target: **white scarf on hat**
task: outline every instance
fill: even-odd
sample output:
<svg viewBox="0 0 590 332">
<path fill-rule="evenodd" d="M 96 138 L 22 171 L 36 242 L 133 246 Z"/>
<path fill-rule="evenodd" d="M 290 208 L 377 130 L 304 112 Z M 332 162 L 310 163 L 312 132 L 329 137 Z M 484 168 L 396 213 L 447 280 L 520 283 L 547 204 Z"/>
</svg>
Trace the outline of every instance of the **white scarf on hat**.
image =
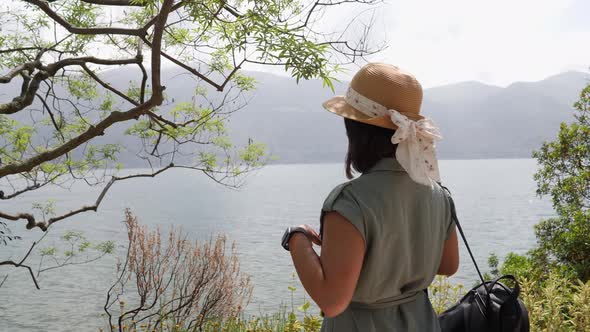
<svg viewBox="0 0 590 332">
<path fill-rule="evenodd" d="M 359 111 L 371 117 L 390 116 L 392 122 L 398 127 L 391 139 L 392 143 L 398 145 L 396 152 L 396 158 L 400 164 L 406 171 L 412 180 L 423 185 L 433 185 L 440 180 L 439 168 L 435 148 L 435 142 L 442 139 L 439 130 L 431 119 L 425 118 L 418 121 L 411 120 L 407 117 L 394 109 L 390 109 L 362 95 L 350 87 L 349 88 L 345 97 L 346 102 Z"/>
</svg>

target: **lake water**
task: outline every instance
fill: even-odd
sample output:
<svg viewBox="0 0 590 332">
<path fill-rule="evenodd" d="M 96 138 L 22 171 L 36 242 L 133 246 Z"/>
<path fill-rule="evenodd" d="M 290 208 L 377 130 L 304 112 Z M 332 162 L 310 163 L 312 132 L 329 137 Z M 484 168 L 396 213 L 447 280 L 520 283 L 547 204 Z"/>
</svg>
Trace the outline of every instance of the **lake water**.
<svg viewBox="0 0 590 332">
<path fill-rule="evenodd" d="M 278 244 L 286 226 L 307 223 L 317 226 L 320 207 L 325 197 L 335 185 L 345 181 L 342 164 L 311 164 L 307 165 L 271 165 L 249 176 L 245 186 L 236 191 L 218 185 L 199 173 L 183 170 L 172 170 L 154 179 L 135 179 L 116 184 L 111 190 L 97 213 L 86 213 L 57 223 L 41 246 L 50 246 L 66 230 L 81 230 L 93 241 L 112 239 L 124 246 L 126 235 L 122 222 L 124 209 L 128 207 L 147 225 L 164 227 L 180 224 L 193 238 L 208 239 L 212 233 L 225 233 L 237 243 L 243 269 L 254 277 L 254 296 L 247 313 L 275 311 L 282 302 L 290 301 L 288 286 L 293 283 L 290 256 Z M 440 162 L 443 181 L 452 191 L 464 229 L 481 266 L 485 269 L 488 254 L 493 251 L 501 257 L 511 251 L 523 253 L 535 244 L 533 224 L 554 214 L 549 200 L 536 197 L 532 176 L 536 169 L 535 160 L 457 160 Z M 40 277 L 41 289 L 36 291 L 25 269 L 0 268 L 0 277 L 10 272 L 6 284 L 0 290 L 0 331 L 95 331 L 105 323 L 101 316 L 107 289 L 112 283 L 115 272 L 115 258 L 106 258 L 90 265 L 68 267 L 48 272 Z M 54 198 L 59 212 L 95 202 L 97 190 L 81 187 L 71 191 L 44 189 L 25 195 L 17 204 L 0 202 L 2 210 L 12 212 L 29 210 L 32 203 Z M 24 253 L 23 248 L 41 235 L 40 231 L 25 231 L 24 223 L 11 223 L 14 234 L 23 236 L 23 240 L 6 247 L 0 247 L 0 260 L 11 258 L 16 260 Z M 471 285 L 476 278 L 475 271 L 463 247 L 460 270 L 453 280 Z M 300 285 L 295 297 L 304 298 Z"/>
</svg>

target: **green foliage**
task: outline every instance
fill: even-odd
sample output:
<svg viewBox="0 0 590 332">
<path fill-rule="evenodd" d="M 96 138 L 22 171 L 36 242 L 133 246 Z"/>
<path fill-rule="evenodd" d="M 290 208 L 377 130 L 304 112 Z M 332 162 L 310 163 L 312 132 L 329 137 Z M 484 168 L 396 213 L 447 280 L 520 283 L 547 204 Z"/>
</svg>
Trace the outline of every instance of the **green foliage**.
<svg viewBox="0 0 590 332">
<path fill-rule="evenodd" d="M 99 17 L 102 13 L 98 7 L 79 0 L 75 0 L 73 1 L 67 1 L 61 10 L 63 13 L 67 21 L 72 23 L 75 26 L 86 28 L 96 26 Z M 64 42 L 64 48 L 75 53 L 83 53 L 89 44 L 97 39 L 94 35 L 75 35 Z"/>
<path fill-rule="evenodd" d="M 57 252 L 57 248 L 52 246 L 51 247 L 47 247 L 40 250 L 40 255 L 43 256 L 52 256 L 56 254 Z"/>
<path fill-rule="evenodd" d="M 266 145 L 259 143 L 252 143 L 247 145 L 244 149 L 240 151 L 240 158 L 249 164 L 256 166 L 261 166 L 263 162 L 263 158 L 266 154 Z"/>
<path fill-rule="evenodd" d="M 64 18 L 73 25 L 79 27 L 91 27 L 95 26 L 97 17 L 99 13 L 98 11 L 98 7 L 78 0 L 72 1 L 67 1 L 62 9 L 64 12 Z"/>
<path fill-rule="evenodd" d="M 126 95 L 130 98 L 135 100 L 139 100 L 141 96 L 141 90 L 137 83 L 133 81 L 129 81 L 129 84 L 127 88 Z"/>
<path fill-rule="evenodd" d="M 78 265 L 90 263 L 99 260 L 105 256 L 113 253 L 115 248 L 115 242 L 110 240 L 95 243 L 87 239 L 83 232 L 79 231 L 65 231 L 60 237 L 58 242 L 53 245 L 38 249 L 38 253 L 40 257 L 37 274 L 69 265 Z"/>
<path fill-rule="evenodd" d="M 488 272 L 484 272 L 483 276 L 485 280 L 489 280 L 494 278 L 500 275 L 499 266 L 499 259 L 498 257 L 495 253 L 491 253 L 489 257 L 488 258 L 488 266 L 490 267 L 490 271 Z"/>
<path fill-rule="evenodd" d="M 520 297 L 524 303 L 529 313 L 530 331 L 582 332 L 586 332 L 590 326 L 590 280 L 585 283 L 579 280 L 565 278 L 559 273 L 552 272 L 546 275 L 519 275 L 518 279 L 521 287 Z M 446 277 L 438 276 L 429 288 L 429 297 L 436 312 L 440 313 L 448 309 L 464 295 L 465 291 L 461 284 L 452 285 Z M 503 274 L 510 273 L 513 266 L 520 266 L 521 259 L 529 259 L 525 256 L 513 255 L 506 259 L 504 266 L 507 270 L 498 271 Z"/>
<path fill-rule="evenodd" d="M 562 332 L 577 331 L 582 332 L 587 331 L 590 326 L 590 281 L 584 283 L 580 280 L 572 281 L 565 279 L 557 273 L 552 273 L 540 279 L 529 279 L 522 277 L 520 281 L 521 287 L 521 297 L 529 312 L 531 331 L 551 331 Z"/>
<path fill-rule="evenodd" d="M 31 126 L 23 126 L 18 128 L 12 132 L 8 134 L 9 140 L 11 140 L 12 146 L 12 152 L 19 154 L 24 153 L 29 147 L 34 130 Z"/>
<path fill-rule="evenodd" d="M 233 81 L 234 81 L 240 90 L 245 91 L 250 91 L 255 89 L 256 84 L 256 80 L 252 77 L 247 76 L 240 73 L 238 73 L 233 77 Z"/>
<path fill-rule="evenodd" d="M 521 283 L 521 298 L 529 311 L 531 331 L 584 332 L 590 327 L 590 282 L 585 283 L 566 280 L 555 274 L 550 274 L 542 284 L 537 280 L 522 278 Z M 290 311 L 285 306 L 274 314 L 246 317 L 240 317 L 223 321 L 214 319 L 207 321 L 202 330 L 206 332 L 319 332 L 323 317 L 309 313 L 310 303 L 305 301 L 295 309 L 292 304 Z M 462 284 L 451 284 L 446 277 L 438 276 L 429 289 L 429 296 L 436 313 L 440 313 L 455 304 L 463 295 L 465 291 Z M 137 328 L 123 327 L 123 331 L 128 332 L 147 331 L 146 327 L 138 323 Z M 161 330 L 182 332 L 191 331 L 184 326 L 177 325 L 173 328 Z M 289 291 L 292 297 L 297 288 L 289 286 Z"/>
<path fill-rule="evenodd" d="M 540 150 L 533 154 L 542 167 L 535 176 L 538 186 L 538 195 L 550 195 L 555 207 L 560 215 L 567 215 L 579 209 L 588 208 L 590 173 L 590 84 L 580 93 L 580 100 L 574 106 L 576 110 L 574 114 L 575 122 L 570 124 L 562 123 L 556 140 L 544 143 Z"/>
<path fill-rule="evenodd" d="M 526 255 L 521 255 L 514 253 L 509 253 L 505 258 L 501 268 L 501 274 L 510 274 L 515 276 L 519 279 L 525 277 L 533 275 L 537 270 L 535 266 L 534 262 L 532 258 Z M 495 275 L 496 277 L 499 273 Z"/>
<path fill-rule="evenodd" d="M 62 235 L 61 239 L 65 241 L 71 243 L 77 242 L 83 240 L 85 240 L 85 237 L 82 232 L 78 231 L 67 231 Z"/>
<path fill-rule="evenodd" d="M 295 309 L 293 302 L 290 309 L 285 306 L 281 306 L 277 312 L 270 314 L 262 314 L 258 316 L 241 316 L 224 320 L 214 319 L 207 320 L 200 331 L 205 332 L 319 332 L 322 324 L 322 316 L 310 313 L 311 303 L 304 298 L 303 303 Z M 172 324 L 165 321 L 159 331 L 182 332 L 195 331 L 182 324 Z M 147 324 L 137 324 L 133 326 L 122 325 L 121 327 L 124 332 L 145 332 L 154 330 L 148 328 Z M 292 298 L 297 289 L 289 285 L 288 289 Z M 126 303 L 122 303 L 123 308 Z M 171 321 L 174 319 L 167 319 Z"/>
<path fill-rule="evenodd" d="M 544 143 L 538 151 L 534 151 L 533 155 L 537 160 L 540 167 L 534 177 L 537 183 L 537 195 L 550 195 L 557 216 L 542 221 L 534 227 L 537 240 L 537 246 L 524 255 L 509 253 L 506 257 L 499 272 L 503 274 L 512 274 L 520 278 L 532 278 L 539 280 L 550 274 L 556 274 L 565 279 L 572 280 L 580 279 L 584 282 L 590 280 L 590 84 L 581 91 L 579 102 L 575 103 L 574 122 L 570 124 L 562 123 L 557 138 L 553 141 Z"/>
<path fill-rule="evenodd" d="M 211 171 L 215 168 L 217 167 L 217 157 L 214 153 L 201 152 L 199 155 L 199 161 L 200 163 L 206 170 Z"/>
<path fill-rule="evenodd" d="M 97 83 L 87 75 L 83 75 L 79 77 L 69 77 L 67 81 L 67 87 L 70 95 L 78 99 L 91 100 L 99 96 L 97 88 Z"/>
<path fill-rule="evenodd" d="M 435 281 L 428 287 L 429 298 L 436 313 L 439 314 L 448 309 L 460 299 L 464 294 L 464 286 L 461 284 L 451 284 L 448 278 L 443 276 L 436 276 Z"/>
<path fill-rule="evenodd" d="M 541 169 L 534 175 L 538 185 L 538 195 L 550 195 L 558 217 L 545 220 L 538 224 L 535 228 L 539 246 L 539 253 L 547 262 L 568 266 L 574 269 L 578 277 L 584 281 L 590 279 L 590 84 L 581 93 L 579 101 L 575 103 L 575 121 L 570 124 L 562 123 L 556 140 L 544 143 L 539 151 L 535 151 L 533 155 L 538 161 Z"/>
<path fill-rule="evenodd" d="M 540 166 L 535 178 L 539 195 L 550 195 L 557 217 L 544 220 L 535 226 L 537 246 L 525 254 L 508 253 L 499 269 L 497 257 L 492 254 L 488 261 L 493 275 L 511 274 L 516 276 L 521 285 L 521 297 L 529 311 L 531 327 L 531 331 L 587 331 L 590 326 L 590 132 L 590 84 L 582 92 L 579 100 L 575 105 L 574 123 L 568 124 L 562 123 L 556 140 L 544 143 L 541 148 L 533 153 Z"/>
<path fill-rule="evenodd" d="M 32 204 L 32 209 L 37 211 L 40 212 L 44 220 L 51 216 L 55 215 L 55 200 L 50 199 L 45 202 L 46 203 L 41 203 L 37 202 Z"/>
<path fill-rule="evenodd" d="M 330 53 L 336 50 L 329 42 L 329 36 L 302 23 L 307 18 L 318 19 L 322 14 L 320 5 L 316 14 L 307 13 L 308 8 L 304 2 L 293 0 L 258 0 L 232 1 L 209 0 L 183 2 L 183 6 L 175 6 L 176 20 L 167 26 L 163 35 L 163 51 L 218 83 L 212 85 L 219 90 L 237 91 L 237 95 L 255 89 L 256 81 L 239 70 L 246 62 L 282 66 L 297 80 L 320 78 L 327 87 L 333 88 L 334 74 L 341 71 L 337 64 L 329 62 Z M 116 66 L 98 66 L 80 61 L 52 74 L 41 83 L 38 98 L 45 101 L 39 116 L 35 116 L 34 125 L 21 124 L 4 115 L 0 115 L 0 156 L 4 164 L 19 162 L 56 148 L 84 133 L 99 121 L 116 111 L 129 109 L 128 100 L 141 101 L 151 94 L 149 79 L 146 86 L 140 86 L 141 78 L 130 79 L 127 87 L 116 87 L 130 99 L 125 99 L 106 89 L 113 82 L 98 82 L 82 68 L 88 68 L 104 79 L 100 70 L 121 68 Z M 129 123 L 125 129 L 128 134 L 138 137 L 146 146 L 140 157 L 155 165 L 164 156 L 186 155 L 192 152 L 210 170 L 213 155 L 225 158 L 223 163 L 216 162 L 217 167 L 226 167 L 225 174 L 242 174 L 249 169 L 264 165 L 263 145 L 249 144 L 243 148 L 236 146 L 229 140 L 225 123 L 229 114 L 242 106 L 219 107 L 213 105 L 204 86 L 212 82 L 199 79 L 192 101 L 164 102 L 174 107 L 173 112 L 157 114 L 171 122 L 141 116 Z M 111 54 L 113 59 L 143 58 L 138 49 L 148 51 L 148 45 L 132 35 L 68 33 L 35 4 L 24 4 L 0 13 L 0 20 L 8 27 L 0 32 L 0 49 L 24 49 L 4 53 L 0 60 L 0 68 L 12 68 L 33 61 L 43 48 L 42 64 L 22 75 L 31 77 L 55 63 L 76 57 L 103 57 Z M 124 15 L 112 15 L 107 7 L 78 0 L 66 1 L 48 1 L 47 6 L 75 28 L 114 28 L 131 29 L 140 27 L 159 12 L 162 0 L 133 0 L 134 6 L 127 8 Z M 123 149 L 110 145 L 100 146 L 92 141 L 70 153 L 66 153 L 48 162 L 42 163 L 21 175 L 34 182 L 41 179 L 54 183 L 60 176 L 70 174 L 81 180 L 101 177 L 90 173 L 106 169 L 117 169 L 116 153 Z M 188 142 L 212 148 L 204 148 L 205 158 L 199 158 L 199 149 L 188 147 Z M 227 104 L 237 105 L 238 96 L 232 95 Z M 146 39 L 153 39 L 153 25 L 147 32 Z M 37 133 L 47 133 L 53 130 L 47 137 L 36 137 Z M 159 153 L 159 148 L 170 150 L 170 145 L 176 150 Z M 164 161 L 159 164 L 168 164 L 173 161 Z M 158 107 L 150 112 L 159 113 Z"/>
<path fill-rule="evenodd" d="M 145 139 L 152 138 L 157 136 L 156 132 L 152 130 L 150 130 L 150 122 L 147 120 L 140 120 L 131 126 L 126 130 L 125 134 L 139 137 L 143 139 Z"/>
<path fill-rule="evenodd" d="M 95 245 L 94 248 L 99 251 L 106 254 L 111 254 L 114 252 L 115 246 L 115 242 L 113 241 L 103 241 L 105 242 L 101 242 Z"/>
<path fill-rule="evenodd" d="M 228 67 L 229 55 L 238 52 L 251 52 L 257 56 L 257 62 L 282 65 L 298 81 L 302 79 L 320 78 L 330 87 L 336 67 L 328 63 L 329 44 L 318 42 L 305 33 L 305 27 L 300 24 L 289 24 L 285 17 L 294 17 L 300 14 L 303 4 L 299 1 L 254 0 L 236 1 L 233 5 L 246 10 L 234 20 L 210 20 L 211 14 L 216 12 L 221 4 L 219 0 L 211 1 L 187 1 L 186 9 L 193 21 L 204 23 L 193 29 L 174 28 L 166 39 L 170 46 L 182 43 L 189 43 L 195 40 L 194 36 L 198 36 L 203 40 L 209 42 L 214 41 L 219 50 L 212 55 L 211 67 L 215 72 Z"/>
</svg>

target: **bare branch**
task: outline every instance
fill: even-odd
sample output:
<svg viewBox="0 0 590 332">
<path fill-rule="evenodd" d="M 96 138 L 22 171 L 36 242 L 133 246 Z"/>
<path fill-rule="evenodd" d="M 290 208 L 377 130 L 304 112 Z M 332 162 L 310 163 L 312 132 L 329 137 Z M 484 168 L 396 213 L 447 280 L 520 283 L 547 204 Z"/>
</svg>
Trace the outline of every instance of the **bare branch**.
<svg viewBox="0 0 590 332">
<path fill-rule="evenodd" d="M 26 187 L 11 194 L 7 195 L 1 194 L 0 196 L 0 200 L 7 200 L 12 199 L 24 193 L 31 191 L 36 190 L 47 185 L 51 183 L 59 177 L 61 175 L 57 175 L 47 180 L 42 183 L 35 183 L 32 185 Z"/>
<path fill-rule="evenodd" d="M 149 110 L 146 114 L 151 118 L 155 119 L 156 121 L 160 121 L 165 123 L 174 128 L 178 128 L 179 126 L 180 125 L 176 123 L 166 119 L 163 117 L 150 111 Z"/>
<path fill-rule="evenodd" d="M 171 168 L 175 167 L 174 163 L 167 166 L 153 173 L 145 174 L 137 174 L 120 177 L 113 176 L 101 192 L 93 205 L 84 206 L 78 209 L 69 212 L 59 216 L 48 219 L 47 222 L 37 222 L 34 216 L 27 213 L 23 213 L 15 215 L 9 215 L 0 211 L 0 218 L 2 218 L 15 221 L 21 219 L 26 219 L 28 222 L 26 226 L 28 230 L 35 227 L 40 227 L 43 231 L 46 231 L 50 225 L 56 222 L 78 214 L 89 211 L 96 211 L 109 190 L 115 182 L 134 178 L 149 177 L 153 178 Z"/>
<path fill-rule="evenodd" d="M 5 265 L 11 265 L 15 267 L 21 267 L 26 268 L 29 272 L 34 283 L 36 288 L 39 290 L 40 288 L 35 276 L 30 266 L 22 264 L 25 262 L 26 258 L 27 259 L 38 242 L 33 242 L 33 243 L 26 254 L 21 261 L 17 263 L 11 260 L 4 261 L 0 262 L 0 266 Z M 2 217 L 2 213 L 0 211 L 0 217 Z"/>
<path fill-rule="evenodd" d="M 114 93 L 130 103 L 135 106 L 138 106 L 139 104 L 138 102 L 132 99 L 126 95 L 122 92 L 116 89 L 109 84 L 100 79 L 95 73 L 88 68 L 86 64 L 82 64 L 82 67 L 85 71 L 90 76 L 97 82 L 106 89 L 113 92 Z"/>
<path fill-rule="evenodd" d="M 61 137 L 62 141 L 65 141 L 65 137 L 62 132 L 62 131 L 55 118 L 51 109 L 43 97 L 37 93 L 36 95 L 43 105 L 45 110 L 47 111 L 50 117 L 52 123 L 57 133 L 59 133 L 60 137 Z"/>
</svg>

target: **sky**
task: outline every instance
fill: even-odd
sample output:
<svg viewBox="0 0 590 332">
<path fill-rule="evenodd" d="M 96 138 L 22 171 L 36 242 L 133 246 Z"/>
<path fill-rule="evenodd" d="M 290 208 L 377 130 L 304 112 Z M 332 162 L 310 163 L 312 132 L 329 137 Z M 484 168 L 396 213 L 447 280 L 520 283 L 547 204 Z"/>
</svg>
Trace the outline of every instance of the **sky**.
<svg viewBox="0 0 590 332">
<path fill-rule="evenodd" d="M 382 62 L 394 64 L 414 74 L 425 88 L 465 81 L 479 81 L 490 85 L 506 86 L 517 81 L 537 81 L 562 72 L 573 70 L 590 72 L 590 0 L 386 0 L 374 8 L 375 22 L 370 36 L 376 44 L 383 42 L 387 45 L 385 50 L 368 58 L 369 61 Z M 329 7 L 329 11 L 318 22 L 316 28 L 323 31 L 339 31 L 358 13 L 358 7 L 341 5 Z M 280 67 L 265 67 L 253 66 L 245 69 L 262 70 L 284 75 Z M 348 71 L 338 77 L 348 81 L 361 63 L 347 67 Z M 372 13 L 367 13 L 360 18 L 365 19 Z M 16 1 L 9 0 L 7 6 Z"/>
<path fill-rule="evenodd" d="M 376 36 L 382 31 L 388 46 L 386 50 L 370 58 L 370 60 L 391 63 L 410 71 L 427 87 L 474 80 L 493 85 L 505 86 L 516 81 L 537 81 L 568 70 L 588 71 L 590 67 L 590 0 L 445 0 L 406 0 L 402 1 L 387 1 L 378 11 L 374 31 Z"/>
</svg>

